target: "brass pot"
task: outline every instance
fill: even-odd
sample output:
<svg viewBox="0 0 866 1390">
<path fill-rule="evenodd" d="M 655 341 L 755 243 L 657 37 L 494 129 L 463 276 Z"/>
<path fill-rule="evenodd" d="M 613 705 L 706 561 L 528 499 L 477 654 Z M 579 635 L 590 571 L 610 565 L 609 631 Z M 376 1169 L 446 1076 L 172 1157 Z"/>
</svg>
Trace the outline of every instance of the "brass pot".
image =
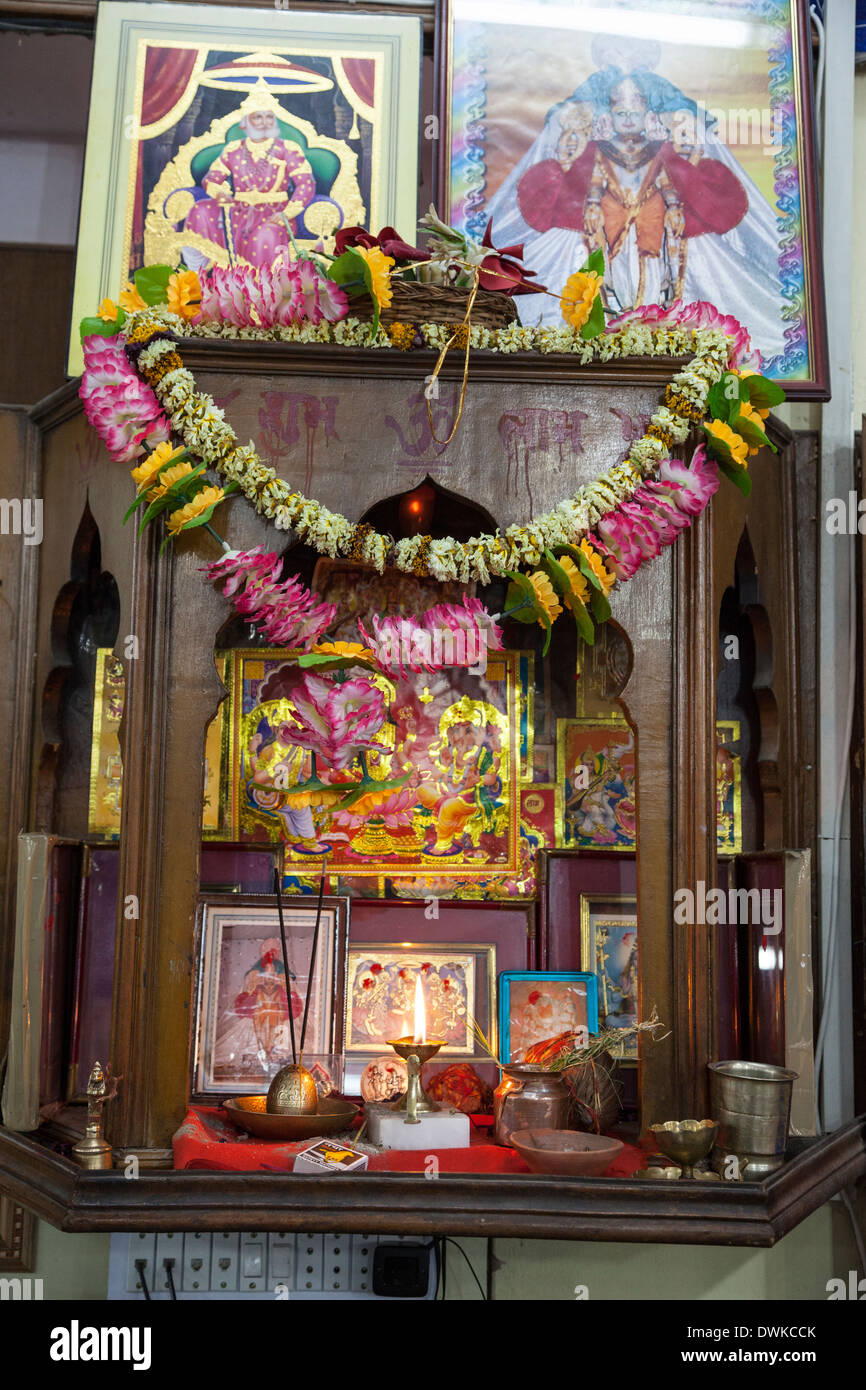
<svg viewBox="0 0 866 1390">
<path fill-rule="evenodd" d="M 302 1064 L 288 1064 L 282 1068 L 272 1080 L 267 1096 L 266 1113 L 284 1115 L 316 1114 L 319 1098 L 314 1077 Z"/>
<path fill-rule="evenodd" d="M 510 1136 L 515 1130 L 540 1129 L 564 1130 L 568 1128 L 570 1101 L 570 1092 L 561 1074 L 551 1072 L 538 1065 L 522 1063 L 512 1063 L 503 1067 L 503 1076 L 494 1093 L 494 1140 L 500 1145 L 512 1147 Z"/>
</svg>

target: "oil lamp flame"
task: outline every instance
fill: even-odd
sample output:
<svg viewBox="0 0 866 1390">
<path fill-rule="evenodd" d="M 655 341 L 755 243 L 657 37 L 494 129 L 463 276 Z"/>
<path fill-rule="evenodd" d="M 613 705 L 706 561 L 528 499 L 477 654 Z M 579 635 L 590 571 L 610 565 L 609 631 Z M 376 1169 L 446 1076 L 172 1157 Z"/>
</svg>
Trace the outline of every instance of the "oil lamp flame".
<svg viewBox="0 0 866 1390">
<path fill-rule="evenodd" d="M 413 1042 L 422 1043 L 426 1042 L 426 1021 L 424 999 L 421 977 L 419 973 L 416 978 Z"/>
</svg>

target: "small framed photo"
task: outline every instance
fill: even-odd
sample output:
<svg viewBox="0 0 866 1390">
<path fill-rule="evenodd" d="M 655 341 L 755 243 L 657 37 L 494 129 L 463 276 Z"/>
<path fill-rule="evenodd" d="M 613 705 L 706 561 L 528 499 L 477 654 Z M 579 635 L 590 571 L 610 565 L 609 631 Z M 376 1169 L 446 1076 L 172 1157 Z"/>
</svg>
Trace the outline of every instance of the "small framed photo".
<svg viewBox="0 0 866 1390">
<path fill-rule="evenodd" d="M 287 940 L 290 981 L 287 991 L 277 903 L 263 903 L 261 898 L 216 895 L 201 899 L 198 937 L 200 962 L 194 1088 L 198 1095 L 265 1092 L 277 1071 L 291 1060 L 290 1007 L 294 1021 L 296 1045 L 300 1044 L 304 1005 L 311 976 L 311 951 L 316 919 L 316 901 L 298 897 L 285 900 L 283 910 Z M 316 963 L 312 973 L 308 1022 L 304 1050 L 305 1059 L 328 1057 L 342 1052 L 348 899 L 327 897 L 323 899 Z"/>
<path fill-rule="evenodd" d="M 595 973 L 598 990 L 598 1007 L 601 1026 L 607 1029 L 632 1028 L 638 1023 L 638 922 L 636 897 L 628 895 L 608 895 L 582 894 L 580 899 L 581 953 L 582 963 Z M 613 1054 L 618 1060 L 637 1061 L 637 1034 L 631 1034 L 626 1042 Z"/>
<path fill-rule="evenodd" d="M 598 1031 L 597 981 L 595 975 L 587 972 L 502 972 L 499 978 L 499 1005 L 500 1057 L 503 1062 L 518 1061 L 532 1044 L 550 1039 L 570 1029 L 585 1028 L 589 1035 Z"/>
<path fill-rule="evenodd" d="M 413 1033 L 417 977 L 422 980 L 426 1036 L 445 1042 L 436 1059 L 471 1061 L 488 1057 L 475 1034 L 475 1021 L 495 1047 L 493 998 L 495 982 L 496 950 L 493 944 L 404 943 L 396 944 L 370 943 L 350 948 L 348 955 L 345 1037 L 346 1063 L 367 1062 L 390 1052 L 388 1042 Z"/>
</svg>

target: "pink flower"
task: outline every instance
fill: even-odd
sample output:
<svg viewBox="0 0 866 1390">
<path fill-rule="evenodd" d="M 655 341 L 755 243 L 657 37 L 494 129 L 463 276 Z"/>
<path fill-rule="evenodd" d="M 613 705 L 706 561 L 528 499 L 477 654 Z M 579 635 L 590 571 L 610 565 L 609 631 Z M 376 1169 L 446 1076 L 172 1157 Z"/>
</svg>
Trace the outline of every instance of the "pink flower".
<svg viewBox="0 0 866 1390">
<path fill-rule="evenodd" d="M 374 636 L 370 635 L 359 621 L 358 627 L 365 644 L 373 650 L 377 662 L 384 671 L 405 677 L 408 672 L 432 672 L 453 667 L 468 668 L 477 666 L 483 660 L 487 650 L 502 650 L 502 633 L 482 603 L 477 599 L 464 596 L 462 604 L 436 604 L 422 614 L 380 619 L 373 615 Z"/>
<path fill-rule="evenodd" d="M 321 279 L 318 288 L 319 298 L 318 302 L 324 318 L 330 322 L 335 322 L 344 318 L 348 312 L 348 296 L 337 284 L 329 279 Z"/>
<path fill-rule="evenodd" d="M 151 446 L 169 439 L 169 425 L 153 391 L 138 375 L 128 361 L 119 336 L 108 338 L 93 334 L 84 341 L 85 370 L 79 388 L 86 418 L 102 439 L 115 462 L 129 463 L 144 452 L 143 444 L 146 438 Z"/>
<path fill-rule="evenodd" d="M 336 770 L 347 768 L 362 749 L 380 748 L 374 739 L 385 720 L 384 694 L 370 681 L 364 678 L 349 679 L 340 683 L 308 673 L 299 682 L 293 693 L 293 710 L 297 725 L 288 723 L 281 725 L 278 736 L 284 741 L 296 744 L 320 756 Z"/>
<path fill-rule="evenodd" d="M 320 322 L 323 316 L 319 304 L 319 293 L 320 277 L 315 266 L 311 261 L 304 259 L 299 262 L 297 267 L 302 297 L 300 317 L 315 326 Z"/>
<path fill-rule="evenodd" d="M 223 321 L 238 327 L 255 325 L 261 322 L 261 318 L 253 316 L 253 308 L 257 311 L 261 304 L 261 290 L 254 271 L 251 267 L 236 267 L 226 269 L 214 268 L 209 275 L 200 277 L 202 289 L 202 309 L 194 322 L 211 321 Z"/>
<path fill-rule="evenodd" d="M 206 569 L 208 577 L 214 583 L 225 581 L 223 591 L 226 596 L 233 596 L 236 611 L 258 625 L 260 634 L 273 644 L 309 650 L 319 642 L 336 615 L 336 606 L 318 602 L 316 596 L 293 576 L 280 583 L 283 564 L 282 558 L 272 553 L 263 553 L 258 547 L 248 552 L 229 551 Z"/>
<path fill-rule="evenodd" d="M 719 486 L 718 466 L 708 457 L 703 443 L 695 452 L 689 467 L 671 458 L 661 463 L 658 479 L 641 484 L 632 498 L 601 518 L 597 526 L 597 533 L 587 538 L 598 548 L 606 564 L 620 580 L 630 579 L 645 560 L 653 558 L 702 512 Z"/>
<path fill-rule="evenodd" d="M 723 315 L 710 303 L 702 301 L 685 304 L 680 300 L 675 300 L 667 308 L 657 304 L 629 310 L 608 322 L 606 331 L 611 332 L 635 322 L 651 326 L 672 326 L 695 329 L 704 328 L 717 328 L 733 339 L 729 363 L 733 368 L 747 365 L 759 368 L 761 361 L 760 353 L 752 347 L 748 332 L 733 316 Z"/>
<path fill-rule="evenodd" d="M 292 262 L 280 261 L 271 268 L 268 285 L 263 296 L 269 324 L 289 325 L 300 318 L 303 300 L 301 283 L 297 268 Z"/>
<path fill-rule="evenodd" d="M 348 309 L 347 296 L 336 284 L 322 278 L 313 262 L 308 259 L 294 261 L 282 256 L 269 267 L 234 267 L 224 270 L 216 268 L 202 278 L 202 309 L 194 322 L 225 322 L 238 327 L 260 327 L 287 326 L 299 322 L 320 323 L 323 317 L 332 322 L 344 317 Z"/>
<path fill-rule="evenodd" d="M 719 486 L 719 473 L 717 464 L 707 455 L 705 445 L 701 444 L 696 450 L 689 466 L 672 459 L 667 459 L 662 462 L 659 473 L 659 483 L 668 490 L 679 509 L 691 516 L 697 516 L 702 512 Z"/>
<path fill-rule="evenodd" d="M 417 801 L 416 790 L 408 785 L 379 793 L 374 790 L 367 792 L 349 808 L 335 810 L 332 814 L 332 822 L 336 827 L 347 830 L 355 830 L 367 823 L 371 817 L 381 818 L 388 829 L 403 829 L 411 826 Z"/>
</svg>

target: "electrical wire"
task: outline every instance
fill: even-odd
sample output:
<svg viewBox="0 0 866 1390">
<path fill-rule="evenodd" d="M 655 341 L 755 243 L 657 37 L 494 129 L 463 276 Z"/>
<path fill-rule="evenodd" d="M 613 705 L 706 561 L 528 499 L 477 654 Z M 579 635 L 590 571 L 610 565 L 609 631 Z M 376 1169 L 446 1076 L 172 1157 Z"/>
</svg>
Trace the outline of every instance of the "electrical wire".
<svg viewBox="0 0 866 1390">
<path fill-rule="evenodd" d="M 816 4 L 812 3 L 809 10 L 811 22 L 815 28 L 818 36 L 818 57 L 815 78 L 815 143 L 818 167 L 820 171 L 822 163 L 823 141 L 823 124 L 822 109 L 825 68 L 825 32 L 823 20 Z"/>
<path fill-rule="evenodd" d="M 139 1277 L 142 1289 L 143 1296 L 146 1301 L 151 1301 L 151 1295 L 148 1289 L 145 1273 L 146 1267 L 146 1262 L 143 1258 L 135 1261 L 135 1267 Z"/>
<path fill-rule="evenodd" d="M 177 1294 L 173 1276 L 174 1259 L 166 1258 L 162 1264 L 166 1272 L 170 1293 L 170 1297 L 172 1301 L 177 1301 Z"/>
<path fill-rule="evenodd" d="M 477 1287 L 481 1296 L 482 1300 L 487 1301 L 487 1296 L 470 1260 L 465 1251 L 456 1240 L 450 1237 L 444 1237 L 444 1245 L 450 1244 L 454 1245 L 461 1255 L 468 1266 Z"/>
</svg>

